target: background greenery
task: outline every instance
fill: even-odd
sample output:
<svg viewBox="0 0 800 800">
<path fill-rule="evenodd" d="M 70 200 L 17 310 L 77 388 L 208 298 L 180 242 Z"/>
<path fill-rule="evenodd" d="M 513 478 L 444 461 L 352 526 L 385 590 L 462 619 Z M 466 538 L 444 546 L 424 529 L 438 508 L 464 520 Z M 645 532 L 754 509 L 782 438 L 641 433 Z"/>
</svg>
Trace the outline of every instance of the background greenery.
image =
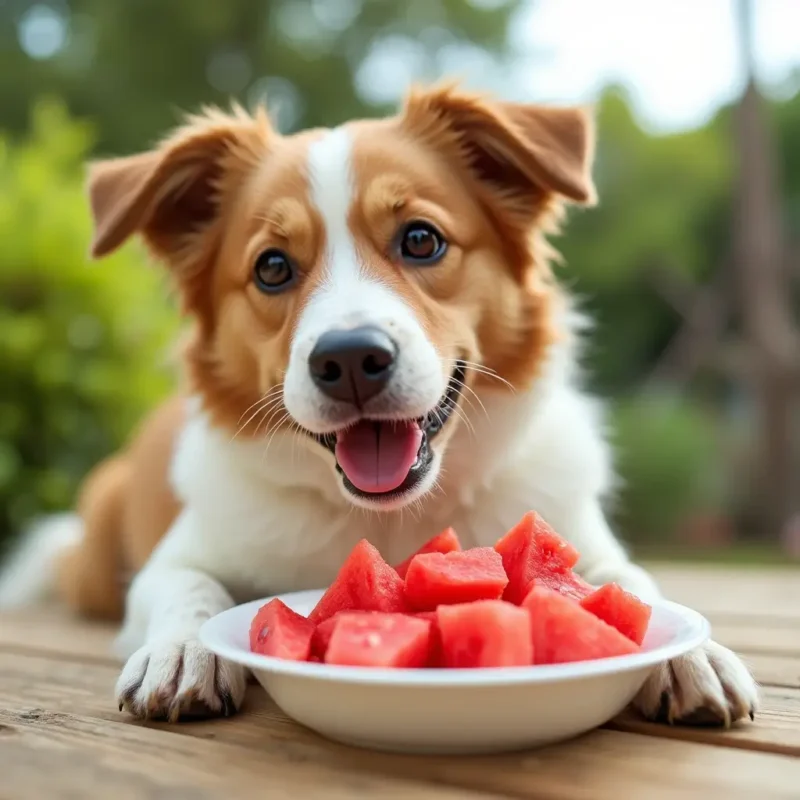
<svg viewBox="0 0 800 800">
<path fill-rule="evenodd" d="M 177 321 L 160 276 L 133 245 L 100 264 L 88 264 L 89 220 L 82 187 L 83 163 L 89 155 L 142 150 L 176 121 L 176 111 L 237 96 L 252 104 L 266 93 L 282 102 L 275 112 L 285 130 L 385 111 L 359 88 L 360 67 L 373 49 L 410 36 L 435 78 L 442 48 L 468 44 L 486 51 L 500 64 L 506 56 L 506 33 L 516 2 L 472 4 L 455 0 L 399 3 L 347 0 L 336 2 L 217 0 L 53 0 L 46 5 L 8 0 L 0 5 L 0 430 L 0 543 L 35 513 L 69 506 L 81 475 L 99 458 L 122 443 L 139 416 L 173 385 L 168 356 Z M 622 480 L 615 514 L 626 538 L 641 545 L 712 541 L 747 536 L 748 405 L 735 380 L 705 369 L 681 387 L 654 379 L 656 367 L 683 320 L 663 282 L 665 274 L 677 288 L 698 286 L 711 279 L 729 253 L 736 162 L 730 109 L 722 109 L 705 127 L 679 135 L 651 136 L 636 123 L 622 89 L 608 87 L 598 106 L 600 138 L 596 174 L 602 204 L 596 209 L 574 214 L 561 245 L 567 264 L 562 274 L 598 322 L 586 360 L 592 388 L 613 399 L 612 428 Z M 800 105 L 795 84 L 768 105 L 781 176 L 782 205 L 787 231 L 800 230 Z M 21 43 L 35 13 L 62 39 L 52 52 L 27 52 Z"/>
</svg>

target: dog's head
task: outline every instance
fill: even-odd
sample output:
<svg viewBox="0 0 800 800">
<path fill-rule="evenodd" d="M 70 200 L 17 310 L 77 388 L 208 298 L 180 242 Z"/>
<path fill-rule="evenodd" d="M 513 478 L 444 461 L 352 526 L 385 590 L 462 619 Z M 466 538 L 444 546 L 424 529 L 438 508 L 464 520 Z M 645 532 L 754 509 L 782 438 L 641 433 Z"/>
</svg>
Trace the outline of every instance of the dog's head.
<svg viewBox="0 0 800 800">
<path fill-rule="evenodd" d="M 246 437 L 268 436 L 284 427 L 299 430 L 337 472 L 342 491 L 355 504 L 375 508 L 397 508 L 418 498 L 434 486 L 448 440 L 473 392 L 490 383 L 522 387 L 534 380 L 553 338 L 552 289 L 542 236 L 565 201 L 589 203 L 593 196 L 590 167 L 594 137 L 584 111 L 502 103 L 444 88 L 413 92 L 398 116 L 282 137 L 264 116 L 211 111 L 193 118 L 151 153 L 94 164 L 90 174 L 90 197 L 96 228 L 92 254 L 102 257 L 137 232 L 174 275 L 185 309 L 198 323 L 186 357 L 193 386 L 216 421 Z"/>
</svg>

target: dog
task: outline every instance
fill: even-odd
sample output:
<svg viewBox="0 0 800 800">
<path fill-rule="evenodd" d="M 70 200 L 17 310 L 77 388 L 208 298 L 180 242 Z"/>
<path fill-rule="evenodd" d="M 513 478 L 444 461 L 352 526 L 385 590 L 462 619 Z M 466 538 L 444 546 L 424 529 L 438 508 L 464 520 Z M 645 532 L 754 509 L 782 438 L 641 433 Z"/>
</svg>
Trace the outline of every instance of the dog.
<svg viewBox="0 0 800 800">
<path fill-rule="evenodd" d="M 150 152 L 93 164 L 87 183 L 94 223 L 93 256 L 105 257 L 137 233 L 167 269 L 193 327 L 183 354 L 187 388 L 153 415 L 126 450 L 99 466 L 86 482 L 75 518 L 60 518 L 29 539 L 16 566 L 0 586 L 0 596 L 16 602 L 55 581 L 64 600 L 80 613 L 111 617 L 122 614 L 121 566 L 133 570 L 118 644 L 126 661 L 116 688 L 119 707 L 142 719 L 228 714 L 241 707 L 246 672 L 206 651 L 197 638 L 202 622 L 240 601 L 327 585 L 357 540 L 367 538 L 389 562 L 402 560 L 438 531 L 452 524 L 466 546 L 488 546 L 531 508 L 580 550 L 579 573 L 592 584 L 615 581 L 646 600 L 659 597 L 655 581 L 629 558 L 609 527 L 602 505 L 614 483 L 601 406 L 582 390 L 578 363 L 587 323 L 550 269 L 555 255 L 546 237 L 557 232 L 566 206 L 594 204 L 592 119 L 587 110 L 503 102 L 449 85 L 412 89 L 396 116 L 283 136 L 262 112 L 204 110 Z M 634 703 L 649 720 L 728 725 L 755 712 L 758 686 L 734 653 L 711 642 L 655 671 Z"/>
</svg>

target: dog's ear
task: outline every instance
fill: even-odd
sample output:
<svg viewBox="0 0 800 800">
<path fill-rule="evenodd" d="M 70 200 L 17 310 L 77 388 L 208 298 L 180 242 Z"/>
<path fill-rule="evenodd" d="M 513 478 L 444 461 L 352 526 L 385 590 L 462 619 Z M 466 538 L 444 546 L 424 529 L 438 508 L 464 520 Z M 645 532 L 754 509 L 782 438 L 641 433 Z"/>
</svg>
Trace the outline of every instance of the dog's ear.
<svg viewBox="0 0 800 800">
<path fill-rule="evenodd" d="M 191 118 L 156 149 L 137 155 L 97 162 L 89 167 L 88 190 L 94 226 L 91 254 L 96 258 L 111 253 L 135 233 L 140 233 L 156 255 L 168 259 L 180 251 L 190 237 L 203 232 L 216 218 L 221 194 L 228 185 L 257 163 L 267 148 L 271 131 L 266 115 L 250 116 L 238 109 L 229 115 L 212 109 Z"/>
<path fill-rule="evenodd" d="M 557 195 L 574 203 L 589 204 L 595 202 L 595 190 L 591 175 L 594 147 L 593 121 L 585 109 L 574 107 L 559 108 L 540 105 L 500 102 L 445 86 L 440 88 L 413 90 L 407 99 L 402 119 L 403 125 L 415 133 L 458 153 L 476 178 L 496 188 L 503 201 L 523 214 L 545 195 Z"/>
</svg>

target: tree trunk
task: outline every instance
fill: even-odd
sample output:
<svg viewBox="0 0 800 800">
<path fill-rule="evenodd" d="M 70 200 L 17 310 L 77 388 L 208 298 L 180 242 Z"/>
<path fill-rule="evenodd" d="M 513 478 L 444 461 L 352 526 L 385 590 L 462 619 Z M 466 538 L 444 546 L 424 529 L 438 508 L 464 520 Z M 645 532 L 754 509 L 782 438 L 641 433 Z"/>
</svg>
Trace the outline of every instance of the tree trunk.
<svg viewBox="0 0 800 800">
<path fill-rule="evenodd" d="M 738 11 L 741 51 L 747 67 L 747 84 L 735 115 L 735 142 L 739 161 L 736 217 L 734 229 L 735 261 L 738 280 L 739 309 L 745 334 L 758 361 L 750 389 L 758 410 L 760 452 L 754 463 L 754 483 L 761 511 L 762 536 L 774 538 L 796 509 L 792 474 L 793 446 L 792 415 L 796 392 L 795 374 L 800 356 L 797 337 L 792 323 L 783 233 L 781 226 L 780 199 L 773 160 L 774 148 L 767 127 L 762 101 L 756 86 L 752 33 L 753 0 L 739 0 Z"/>
</svg>

